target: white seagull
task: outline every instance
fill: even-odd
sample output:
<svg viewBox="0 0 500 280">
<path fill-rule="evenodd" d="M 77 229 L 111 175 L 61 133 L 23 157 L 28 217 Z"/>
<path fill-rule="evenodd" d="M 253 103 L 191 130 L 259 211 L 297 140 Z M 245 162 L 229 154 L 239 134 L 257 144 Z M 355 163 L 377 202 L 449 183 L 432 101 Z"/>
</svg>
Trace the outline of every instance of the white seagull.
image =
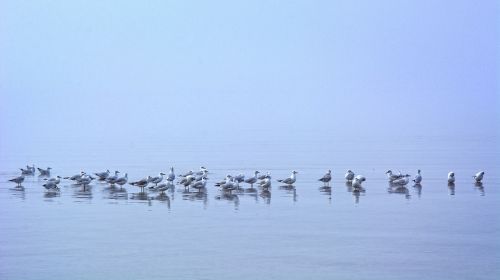
<svg viewBox="0 0 500 280">
<path fill-rule="evenodd" d="M 171 166 L 170 171 L 168 175 L 166 180 L 169 182 L 173 182 L 175 179 L 175 175 L 173 166 L 172 168 Z"/>
<path fill-rule="evenodd" d="M 449 172 L 448 175 L 448 183 L 454 183 L 455 181 L 455 176 L 454 172 Z"/>
<path fill-rule="evenodd" d="M 317 180 L 320 181 L 324 183 L 329 185 L 329 181 L 330 182 L 332 178 L 331 174 L 331 170 L 327 170 L 329 171 L 321 178 Z"/>
<path fill-rule="evenodd" d="M 53 168 L 49 167 L 47 169 L 37 168 L 39 171 L 41 176 L 50 176 L 50 170 Z"/>
<path fill-rule="evenodd" d="M 257 177 L 259 173 L 259 171 L 255 171 L 254 174 L 254 176 L 246 179 L 245 181 L 244 179 L 244 182 L 250 184 L 251 186 L 251 188 L 253 188 L 253 184 L 257 182 Z"/>
<path fill-rule="evenodd" d="M 477 183 L 480 183 L 482 180 L 485 173 L 484 171 L 481 171 L 479 172 L 475 175 L 473 177 Z"/>
<path fill-rule="evenodd" d="M 18 184 L 18 186 L 21 186 L 21 184 L 24 180 L 25 179 L 24 175 L 21 175 L 21 176 L 8 180 L 10 181 Z"/>
<path fill-rule="evenodd" d="M 292 173 L 290 177 L 288 178 L 283 179 L 279 179 L 276 181 L 289 185 L 291 185 L 296 182 L 296 174 L 299 172 L 295 171 L 292 171 Z"/>
<path fill-rule="evenodd" d="M 413 182 L 417 183 L 415 184 L 420 184 L 422 180 L 421 171 L 420 169 L 419 169 L 417 174 L 415 176 L 413 180 Z"/>
<path fill-rule="evenodd" d="M 345 177 L 346 181 L 350 181 L 349 182 L 353 180 L 355 175 L 355 173 L 353 171 L 349 170 L 348 169 L 345 175 Z"/>
</svg>

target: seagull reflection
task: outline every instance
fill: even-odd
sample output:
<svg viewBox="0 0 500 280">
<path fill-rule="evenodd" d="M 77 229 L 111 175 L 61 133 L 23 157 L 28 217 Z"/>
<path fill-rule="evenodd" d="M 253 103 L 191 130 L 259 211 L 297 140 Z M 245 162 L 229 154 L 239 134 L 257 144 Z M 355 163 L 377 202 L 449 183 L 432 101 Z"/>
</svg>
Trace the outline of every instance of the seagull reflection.
<svg viewBox="0 0 500 280">
<path fill-rule="evenodd" d="M 448 183 L 449 194 L 451 195 L 455 195 L 455 183 Z"/>
<path fill-rule="evenodd" d="M 110 199 L 123 200 L 127 200 L 128 198 L 128 193 L 126 189 L 124 188 L 117 188 L 113 186 L 113 187 L 104 188 L 103 191 L 107 193 L 107 195 L 105 195 L 105 198 Z"/>
<path fill-rule="evenodd" d="M 359 204 L 360 198 L 360 196 L 365 194 L 365 189 L 361 187 L 357 188 L 354 188 L 352 191 L 353 195 L 355 198 L 355 203 L 358 204 Z"/>
<path fill-rule="evenodd" d="M 154 200 L 156 200 L 166 204 L 168 209 L 170 209 L 171 205 L 170 201 L 170 197 L 166 194 L 165 193 L 162 193 L 158 194 L 155 198 L 154 196 Z"/>
<path fill-rule="evenodd" d="M 405 197 L 406 199 L 410 199 L 411 197 L 410 193 L 408 188 L 404 186 L 397 186 L 391 185 L 388 189 L 388 193 L 402 194 L 406 196 Z"/>
<path fill-rule="evenodd" d="M 208 195 L 206 191 L 206 189 L 203 190 L 205 191 L 186 192 L 183 193 L 183 200 L 187 200 L 195 202 L 197 201 L 201 201 L 203 204 L 205 208 L 208 204 Z"/>
<path fill-rule="evenodd" d="M 18 186 L 8 189 L 12 192 L 12 196 L 17 197 L 23 200 L 25 200 L 26 196 L 25 190 L 24 186 L 20 185 L 22 186 Z"/>
<path fill-rule="evenodd" d="M 351 192 L 353 191 L 352 182 L 353 181 L 347 181 L 346 180 L 345 185 L 347 189 L 347 192 Z"/>
<path fill-rule="evenodd" d="M 60 192 L 58 191 L 47 191 L 45 192 L 44 193 L 44 198 L 51 198 L 60 197 Z"/>
<path fill-rule="evenodd" d="M 137 193 L 133 193 L 130 195 L 130 199 L 134 200 L 143 201 L 148 201 L 151 199 L 147 196 L 149 195 L 145 192 L 139 192 Z"/>
<path fill-rule="evenodd" d="M 417 196 L 420 198 L 421 197 L 422 189 L 422 185 L 419 183 L 417 183 L 413 185 L 414 190 L 417 192 Z"/>
<path fill-rule="evenodd" d="M 485 190 L 482 182 L 476 182 L 474 185 L 477 190 L 479 191 L 481 196 L 485 196 Z"/>
<path fill-rule="evenodd" d="M 76 187 L 74 190 L 73 197 L 77 199 L 86 199 L 91 200 L 93 196 L 92 193 L 92 186 L 88 185 L 89 186 L 82 185 L 84 186 L 76 185 L 71 185 Z"/>
<path fill-rule="evenodd" d="M 269 189 L 265 189 L 260 192 L 260 197 L 262 197 L 265 203 L 269 205 L 271 204 L 271 193 Z"/>
<path fill-rule="evenodd" d="M 332 188 L 329 186 L 323 186 L 319 187 L 319 190 L 321 194 L 328 196 L 329 202 L 331 202 L 332 194 Z"/>
<path fill-rule="evenodd" d="M 221 192 L 221 194 L 216 196 L 215 197 L 216 200 L 226 200 L 232 202 L 234 202 L 235 210 L 238 210 L 239 204 L 240 204 L 238 195 L 226 192 Z"/>
</svg>

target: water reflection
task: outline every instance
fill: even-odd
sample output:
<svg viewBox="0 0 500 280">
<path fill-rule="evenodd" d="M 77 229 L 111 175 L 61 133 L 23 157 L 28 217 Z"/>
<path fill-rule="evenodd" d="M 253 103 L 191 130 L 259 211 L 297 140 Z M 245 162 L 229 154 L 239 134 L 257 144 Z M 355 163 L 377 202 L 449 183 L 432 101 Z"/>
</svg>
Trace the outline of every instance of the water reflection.
<svg viewBox="0 0 500 280">
<path fill-rule="evenodd" d="M 260 192 L 260 196 L 266 204 L 270 205 L 271 203 L 271 191 L 269 189 L 265 189 Z"/>
<path fill-rule="evenodd" d="M 327 196 L 328 196 L 329 203 L 331 203 L 332 195 L 331 197 L 332 193 L 332 187 L 328 186 L 322 186 L 320 187 L 319 188 L 319 192 L 324 195 Z"/>
<path fill-rule="evenodd" d="M 170 210 L 171 206 L 170 197 L 166 194 L 163 192 L 162 192 L 157 195 L 157 196 L 153 198 L 155 200 L 163 203 L 166 204 L 168 209 Z"/>
<path fill-rule="evenodd" d="M 191 201 L 195 202 L 200 201 L 203 203 L 205 210 L 208 204 L 208 194 L 206 188 L 200 188 L 199 190 L 192 192 L 188 191 L 184 191 L 182 192 L 182 196 L 183 200 Z"/>
<path fill-rule="evenodd" d="M 78 200 L 75 201 L 83 201 L 80 199 L 91 200 L 93 196 L 92 191 L 92 185 L 82 185 L 84 186 L 76 185 L 70 185 L 75 188 L 72 196 Z"/>
<path fill-rule="evenodd" d="M 25 190 L 24 186 L 20 185 L 9 189 L 11 192 L 12 196 L 19 198 L 23 200 L 25 200 L 26 196 Z"/>
<path fill-rule="evenodd" d="M 410 199 L 411 197 L 410 192 L 409 194 L 409 189 L 405 186 L 396 185 L 390 184 L 390 186 L 388 189 L 388 193 L 395 194 L 400 194 L 404 195 L 406 199 Z"/>
<path fill-rule="evenodd" d="M 482 182 L 476 182 L 474 185 L 476 190 L 478 190 L 479 191 L 481 196 L 485 196 L 485 190 Z"/>
<path fill-rule="evenodd" d="M 235 210 L 239 210 L 238 209 L 240 203 L 238 195 L 227 192 L 221 191 L 220 195 L 215 196 L 215 199 L 218 200 L 224 200 L 235 203 L 234 204 Z"/>
<path fill-rule="evenodd" d="M 455 195 L 455 183 L 448 183 L 449 194 L 451 195 Z"/>
<path fill-rule="evenodd" d="M 44 192 L 44 198 L 50 199 L 51 198 L 60 197 L 60 191 L 58 190 L 49 190 Z"/>
<path fill-rule="evenodd" d="M 413 185 L 413 189 L 417 192 L 417 195 L 420 199 L 421 197 L 422 189 L 422 185 L 419 183 L 415 183 L 417 184 Z"/>
<path fill-rule="evenodd" d="M 104 194 L 104 198 L 108 199 L 117 200 L 127 200 L 128 198 L 128 193 L 126 189 L 124 188 L 118 188 L 114 186 L 110 186 L 112 187 L 107 187 L 102 189 L 102 190 Z"/>
</svg>

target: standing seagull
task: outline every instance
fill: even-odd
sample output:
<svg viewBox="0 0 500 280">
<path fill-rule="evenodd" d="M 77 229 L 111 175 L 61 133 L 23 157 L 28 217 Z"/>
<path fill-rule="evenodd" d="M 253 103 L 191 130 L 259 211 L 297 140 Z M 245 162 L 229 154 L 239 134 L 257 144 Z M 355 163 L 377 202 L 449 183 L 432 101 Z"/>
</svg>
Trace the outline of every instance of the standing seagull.
<svg viewBox="0 0 500 280">
<path fill-rule="evenodd" d="M 254 176 L 246 179 L 245 181 L 244 179 L 244 182 L 250 184 L 251 186 L 251 188 L 253 188 L 253 184 L 257 182 L 257 177 L 259 173 L 259 171 L 255 171 L 254 174 Z"/>
<path fill-rule="evenodd" d="M 329 171 L 321 178 L 317 180 L 320 181 L 324 183 L 325 184 L 329 185 L 329 181 L 330 182 L 332 178 L 331 174 L 331 170 L 327 170 Z"/>
<path fill-rule="evenodd" d="M 449 172 L 448 175 L 448 183 L 452 184 L 453 183 L 455 182 L 455 176 L 454 172 Z"/>
<path fill-rule="evenodd" d="M 403 185 L 403 186 L 408 184 L 409 183 L 409 179 L 410 175 L 407 174 L 403 176 L 403 177 L 392 181 L 391 184 L 398 185 Z"/>
<path fill-rule="evenodd" d="M 49 167 L 47 169 L 37 168 L 39 171 L 41 176 L 50 176 L 50 170 L 53 168 Z"/>
<path fill-rule="evenodd" d="M 362 189 L 362 182 L 366 181 L 366 178 L 362 175 L 358 175 L 354 177 L 352 183 L 352 187 L 356 189 Z"/>
<path fill-rule="evenodd" d="M 353 171 L 349 170 L 348 169 L 345 175 L 345 177 L 346 181 L 350 182 L 354 179 L 355 175 L 355 173 Z"/>
<path fill-rule="evenodd" d="M 110 173 L 109 169 L 108 171 L 107 169 L 106 172 L 101 172 L 93 173 L 97 176 L 98 176 L 100 181 L 103 181 L 107 179 Z"/>
<path fill-rule="evenodd" d="M 8 180 L 10 181 L 18 184 L 18 186 L 21 186 L 21 184 L 24 180 L 25 179 L 24 175 L 21 175 L 21 176 Z"/>
<path fill-rule="evenodd" d="M 399 171 L 399 174 L 395 174 L 391 171 L 393 170 L 388 170 L 386 173 L 389 181 L 392 182 L 395 180 L 403 178 L 404 177 Z"/>
<path fill-rule="evenodd" d="M 283 179 L 279 179 L 276 181 L 289 185 L 293 185 L 291 184 L 295 183 L 296 179 L 296 174 L 299 172 L 295 171 L 292 171 L 292 173 L 290 177 L 288 178 Z"/>
<path fill-rule="evenodd" d="M 118 174 L 120 173 L 119 171 L 115 171 L 115 175 L 113 176 L 108 176 L 106 180 L 106 182 L 110 184 L 110 185 L 114 185 L 115 184 L 117 179 L 118 179 Z"/>
<path fill-rule="evenodd" d="M 128 175 L 126 172 L 124 177 L 122 177 L 118 178 L 115 182 L 116 184 L 120 185 L 120 188 L 122 188 L 124 184 L 125 185 L 127 183 L 128 179 Z"/>
<path fill-rule="evenodd" d="M 414 183 L 415 181 L 415 184 L 420 184 L 422 180 L 421 171 L 420 169 L 419 169 L 417 174 L 415 176 L 413 180 Z"/>
<path fill-rule="evenodd" d="M 144 192 L 144 188 L 148 185 L 149 181 L 149 179 L 152 177 L 148 176 L 148 178 L 145 178 L 138 181 L 129 183 L 131 185 L 133 185 L 139 187 L 141 190 L 141 192 Z"/>
<path fill-rule="evenodd" d="M 163 181 L 163 175 L 167 175 L 165 173 L 161 172 L 160 171 L 159 176 L 153 177 L 150 179 L 151 184 L 152 183 L 156 185 L 154 186 L 156 186 Z"/>
<path fill-rule="evenodd" d="M 481 171 L 479 172 L 475 175 L 472 177 L 475 179 L 476 183 L 480 183 L 482 180 L 485 173 L 484 171 Z"/>
<path fill-rule="evenodd" d="M 175 176 L 174 169 L 175 168 L 171 167 L 167 179 L 168 182 L 173 182 L 175 180 Z"/>
</svg>

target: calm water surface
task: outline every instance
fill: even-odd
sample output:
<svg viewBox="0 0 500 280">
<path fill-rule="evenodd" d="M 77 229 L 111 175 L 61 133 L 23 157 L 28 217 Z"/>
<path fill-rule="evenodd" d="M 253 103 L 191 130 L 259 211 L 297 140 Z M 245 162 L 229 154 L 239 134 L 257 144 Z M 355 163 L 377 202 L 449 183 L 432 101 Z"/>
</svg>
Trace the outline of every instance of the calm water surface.
<svg viewBox="0 0 500 280">
<path fill-rule="evenodd" d="M 180 139 L 153 139 L 143 143 L 121 141 L 114 146 L 96 142 L 86 143 L 63 140 L 39 141 L 32 147 L 17 151 L 2 151 L 0 162 L 0 279 L 284 279 L 464 279 L 497 279 L 500 274 L 500 172 L 496 137 L 438 137 L 370 139 L 285 139 L 281 142 L 265 140 L 262 136 L 251 140 L 236 136 L 231 140 L 214 138 L 185 141 Z M 22 191 L 6 180 L 18 175 L 18 168 L 29 164 L 53 167 L 53 175 L 73 175 L 82 170 L 92 172 L 117 169 L 128 173 L 131 180 L 165 171 L 173 165 L 179 173 L 204 165 L 211 171 L 206 193 L 186 193 L 181 187 L 163 196 L 152 192 L 142 195 L 136 187 L 128 186 L 121 191 L 96 182 L 87 189 L 64 182 L 58 194 L 47 193 L 42 186 L 43 178 L 27 177 Z M 230 173 L 245 173 L 248 177 L 255 170 L 272 173 L 274 183 L 270 192 L 247 192 L 231 196 L 222 196 L 212 184 Z M 424 179 L 421 189 L 410 185 L 399 191 L 390 190 L 384 174 L 387 168 L 413 174 L 421 168 Z M 347 168 L 366 176 L 365 193 L 354 193 L 342 180 Z M 280 188 L 275 179 L 288 176 L 292 169 L 299 171 L 295 189 Z M 334 178 L 331 189 L 322 188 L 317 179 L 332 168 Z M 480 170 L 486 171 L 483 186 L 476 186 L 470 176 Z M 451 170 L 456 171 L 457 181 L 454 187 L 447 186 L 446 175 Z"/>
</svg>

